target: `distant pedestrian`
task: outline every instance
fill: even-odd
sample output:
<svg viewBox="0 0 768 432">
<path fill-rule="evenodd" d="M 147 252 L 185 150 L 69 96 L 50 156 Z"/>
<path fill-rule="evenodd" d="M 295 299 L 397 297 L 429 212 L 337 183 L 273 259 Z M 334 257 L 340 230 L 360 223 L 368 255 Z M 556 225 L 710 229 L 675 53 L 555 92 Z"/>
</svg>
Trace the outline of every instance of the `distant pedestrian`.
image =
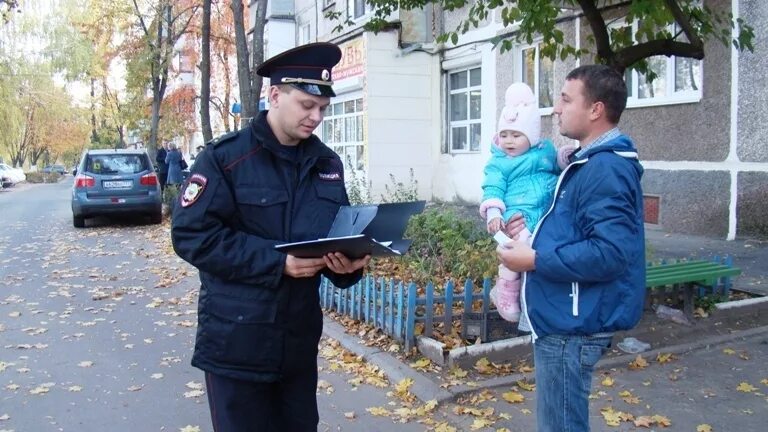
<svg viewBox="0 0 768 432">
<path fill-rule="evenodd" d="M 183 157 L 177 147 L 174 143 L 168 143 L 168 152 L 165 161 L 168 166 L 167 184 L 177 187 L 183 182 L 182 171 L 182 165 Z"/>
<path fill-rule="evenodd" d="M 163 191 L 165 187 L 167 181 L 168 171 L 168 164 L 166 161 L 167 152 L 166 147 L 169 143 L 165 143 L 160 146 L 157 152 L 156 157 L 158 178 L 160 183 L 161 191 Z"/>
</svg>

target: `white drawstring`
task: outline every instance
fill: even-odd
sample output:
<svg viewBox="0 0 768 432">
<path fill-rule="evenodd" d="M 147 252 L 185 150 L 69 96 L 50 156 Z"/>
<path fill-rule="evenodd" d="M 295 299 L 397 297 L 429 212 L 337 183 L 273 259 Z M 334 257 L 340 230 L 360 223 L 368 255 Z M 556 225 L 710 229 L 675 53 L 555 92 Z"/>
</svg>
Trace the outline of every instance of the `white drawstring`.
<svg viewBox="0 0 768 432">
<path fill-rule="evenodd" d="M 572 282 L 572 292 L 570 295 L 572 298 L 572 312 L 573 316 L 578 316 L 579 314 L 578 304 L 579 296 L 579 287 L 578 282 Z"/>
</svg>

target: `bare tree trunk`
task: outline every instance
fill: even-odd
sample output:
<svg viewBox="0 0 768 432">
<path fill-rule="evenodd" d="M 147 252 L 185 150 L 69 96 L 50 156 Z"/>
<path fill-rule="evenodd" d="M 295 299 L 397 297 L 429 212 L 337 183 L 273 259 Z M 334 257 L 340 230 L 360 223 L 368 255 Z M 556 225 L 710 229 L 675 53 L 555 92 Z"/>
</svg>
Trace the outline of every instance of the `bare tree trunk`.
<svg viewBox="0 0 768 432">
<path fill-rule="evenodd" d="M 172 30 L 173 21 L 171 4 L 164 4 L 162 12 L 158 18 L 160 22 L 156 38 L 155 52 L 153 56 L 152 67 L 153 76 L 152 81 L 153 96 L 150 129 L 150 136 L 147 148 L 151 156 L 154 157 L 158 147 L 158 142 L 160 119 L 160 113 L 161 105 L 167 85 L 169 62 L 175 39 Z M 163 33 L 163 28 L 165 31 L 165 36 Z"/>
<path fill-rule="evenodd" d="M 118 131 L 120 148 L 126 148 L 126 146 L 124 134 L 124 126 L 122 125 L 117 125 L 115 126 L 117 133 Z"/>
<path fill-rule="evenodd" d="M 95 78 L 91 78 L 91 87 L 90 91 L 91 101 L 91 120 L 92 134 L 91 139 L 92 143 L 98 142 L 98 136 L 96 122 L 95 92 Z"/>
<path fill-rule="evenodd" d="M 229 111 L 231 104 L 231 94 L 232 90 L 231 73 L 228 56 L 224 51 L 221 56 L 221 60 L 224 70 L 224 82 L 225 86 L 224 91 L 224 107 L 219 111 L 227 133 L 231 131 Z"/>
<path fill-rule="evenodd" d="M 233 0 L 230 5 L 233 12 L 233 20 L 235 29 L 235 33 L 237 60 L 237 69 L 240 97 L 242 109 L 245 110 L 241 113 L 242 118 L 246 117 L 246 108 L 249 104 L 247 102 L 251 95 L 250 66 L 244 17 L 244 9 L 242 0 Z M 246 120 L 242 120 L 243 125 L 247 124 Z"/>
<path fill-rule="evenodd" d="M 210 111 L 211 77 L 210 37 L 211 29 L 211 0 L 203 0 L 202 42 L 201 77 L 201 103 L 200 110 L 203 138 L 206 143 L 214 138 L 211 127 Z"/>
<path fill-rule="evenodd" d="M 257 75 L 256 71 L 264 60 L 264 28 L 266 24 L 266 13 L 268 0 L 258 0 L 258 4 L 257 8 L 252 41 L 252 51 L 251 84 L 250 88 L 251 94 L 248 110 L 251 114 L 247 117 L 254 117 L 258 112 L 260 96 L 263 80 L 261 76 Z"/>
<path fill-rule="evenodd" d="M 24 129 L 24 133 L 18 146 L 10 149 L 11 165 L 14 167 L 22 166 L 27 154 L 29 143 L 32 139 L 34 123 L 35 108 L 33 106 L 27 114 L 26 124 Z"/>
<path fill-rule="evenodd" d="M 252 57 L 249 57 L 243 12 L 243 5 L 241 0 L 236 0 L 231 3 L 234 18 L 238 71 L 238 77 L 242 108 L 241 119 L 241 126 L 247 125 L 248 121 L 257 114 L 263 78 L 257 75 L 256 71 L 263 61 L 264 54 L 263 50 L 264 30 L 266 22 L 266 16 L 267 0 L 257 0 L 256 18 L 253 29 L 251 49 Z"/>
</svg>

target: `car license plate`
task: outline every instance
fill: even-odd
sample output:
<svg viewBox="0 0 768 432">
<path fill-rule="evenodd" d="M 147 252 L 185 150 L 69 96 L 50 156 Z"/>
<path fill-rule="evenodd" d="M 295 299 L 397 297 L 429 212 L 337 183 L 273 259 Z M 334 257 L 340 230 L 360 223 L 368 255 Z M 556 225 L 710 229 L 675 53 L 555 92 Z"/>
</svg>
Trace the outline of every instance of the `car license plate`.
<svg viewBox="0 0 768 432">
<path fill-rule="evenodd" d="M 132 186 L 132 181 L 128 180 L 123 180 L 121 181 L 105 181 L 103 182 L 103 186 L 104 188 L 113 189 L 118 189 L 131 188 Z"/>
</svg>

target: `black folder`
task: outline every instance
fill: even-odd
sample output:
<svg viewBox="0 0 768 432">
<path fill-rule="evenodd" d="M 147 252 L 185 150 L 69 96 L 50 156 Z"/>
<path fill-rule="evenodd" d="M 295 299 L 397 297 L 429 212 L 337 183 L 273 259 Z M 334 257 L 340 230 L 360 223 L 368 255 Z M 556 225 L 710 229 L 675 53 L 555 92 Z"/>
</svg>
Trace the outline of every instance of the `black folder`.
<svg viewBox="0 0 768 432">
<path fill-rule="evenodd" d="M 317 258 L 331 252 L 340 252 L 352 259 L 362 258 L 366 255 L 379 256 L 399 256 L 407 252 L 412 241 L 403 238 L 410 217 L 423 211 L 425 204 L 425 200 L 416 202 L 394 203 L 340 207 L 327 237 L 322 239 L 275 245 L 276 250 L 301 258 Z"/>
</svg>

